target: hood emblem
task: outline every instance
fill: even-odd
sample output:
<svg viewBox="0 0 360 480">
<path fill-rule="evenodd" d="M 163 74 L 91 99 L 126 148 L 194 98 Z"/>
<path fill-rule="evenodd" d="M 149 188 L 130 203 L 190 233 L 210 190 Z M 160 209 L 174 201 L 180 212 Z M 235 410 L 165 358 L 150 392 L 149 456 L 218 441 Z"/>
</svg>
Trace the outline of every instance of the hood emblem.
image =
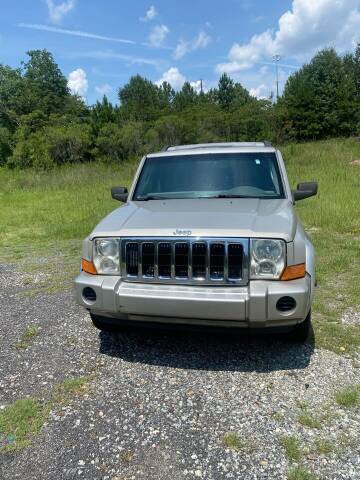
<svg viewBox="0 0 360 480">
<path fill-rule="evenodd" d="M 173 235 L 178 236 L 191 236 L 192 234 L 192 230 L 180 229 L 176 229 L 173 233 Z"/>
</svg>

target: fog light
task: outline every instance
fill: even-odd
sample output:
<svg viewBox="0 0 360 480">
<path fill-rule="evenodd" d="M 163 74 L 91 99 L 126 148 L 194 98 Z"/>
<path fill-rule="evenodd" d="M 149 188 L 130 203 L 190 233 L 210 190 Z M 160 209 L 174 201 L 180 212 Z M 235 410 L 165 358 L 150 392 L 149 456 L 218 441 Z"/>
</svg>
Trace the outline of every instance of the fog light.
<svg viewBox="0 0 360 480">
<path fill-rule="evenodd" d="M 85 301 L 93 303 L 96 301 L 96 292 L 90 287 L 85 287 L 82 292 L 83 298 Z"/>
<path fill-rule="evenodd" d="M 281 297 L 277 302 L 276 306 L 277 310 L 281 311 L 282 312 L 286 312 L 292 310 L 296 307 L 296 302 L 294 298 L 287 296 L 283 296 L 285 297 Z"/>
</svg>

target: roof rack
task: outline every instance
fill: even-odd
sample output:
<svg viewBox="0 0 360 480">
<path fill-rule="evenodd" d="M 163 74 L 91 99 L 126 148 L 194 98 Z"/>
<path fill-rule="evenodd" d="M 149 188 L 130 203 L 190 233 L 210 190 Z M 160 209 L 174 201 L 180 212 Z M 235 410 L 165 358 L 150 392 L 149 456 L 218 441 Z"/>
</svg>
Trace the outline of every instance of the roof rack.
<svg viewBox="0 0 360 480">
<path fill-rule="evenodd" d="M 172 151 L 179 150 L 201 149 L 206 148 L 220 148 L 243 147 L 272 147 L 272 143 L 269 141 L 262 141 L 260 142 L 234 142 L 212 143 L 201 144 L 179 145 L 167 145 L 162 148 L 160 152 L 166 152 L 170 150 Z"/>
</svg>

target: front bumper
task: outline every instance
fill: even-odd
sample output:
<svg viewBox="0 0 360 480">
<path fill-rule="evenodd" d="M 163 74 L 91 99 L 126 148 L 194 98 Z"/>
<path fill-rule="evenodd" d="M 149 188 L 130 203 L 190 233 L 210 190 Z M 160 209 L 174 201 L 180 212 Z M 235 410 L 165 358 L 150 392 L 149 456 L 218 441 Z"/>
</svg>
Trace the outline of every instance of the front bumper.
<svg viewBox="0 0 360 480">
<path fill-rule="evenodd" d="M 111 276 L 92 275 L 82 272 L 75 280 L 77 301 L 93 313 L 97 315 L 137 322 L 154 322 L 172 324 L 251 328 L 258 328 L 295 325 L 305 319 L 310 309 L 311 297 L 311 279 L 309 275 L 304 278 L 287 282 L 275 281 L 251 281 L 248 286 L 241 287 L 217 286 L 193 286 L 131 283 L 122 281 L 119 277 Z M 282 296 L 289 296 L 295 299 L 297 307 L 284 313 L 277 310 L 276 303 Z M 96 301 L 89 301 L 84 298 L 83 292 L 86 287 L 92 288 L 96 294 Z"/>
</svg>

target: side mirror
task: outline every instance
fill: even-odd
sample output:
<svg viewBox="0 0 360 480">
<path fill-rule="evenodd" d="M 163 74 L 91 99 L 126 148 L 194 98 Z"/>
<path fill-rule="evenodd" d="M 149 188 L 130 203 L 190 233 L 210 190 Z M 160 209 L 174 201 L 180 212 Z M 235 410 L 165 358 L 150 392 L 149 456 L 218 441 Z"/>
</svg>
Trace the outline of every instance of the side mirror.
<svg viewBox="0 0 360 480">
<path fill-rule="evenodd" d="M 304 182 L 297 185 L 297 190 L 292 191 L 293 199 L 295 201 L 296 201 L 311 197 L 316 195 L 318 191 L 318 183 L 316 182 Z"/>
<path fill-rule="evenodd" d="M 111 190 L 111 195 L 113 199 L 126 203 L 128 196 L 128 191 L 126 187 L 112 187 Z"/>
</svg>

